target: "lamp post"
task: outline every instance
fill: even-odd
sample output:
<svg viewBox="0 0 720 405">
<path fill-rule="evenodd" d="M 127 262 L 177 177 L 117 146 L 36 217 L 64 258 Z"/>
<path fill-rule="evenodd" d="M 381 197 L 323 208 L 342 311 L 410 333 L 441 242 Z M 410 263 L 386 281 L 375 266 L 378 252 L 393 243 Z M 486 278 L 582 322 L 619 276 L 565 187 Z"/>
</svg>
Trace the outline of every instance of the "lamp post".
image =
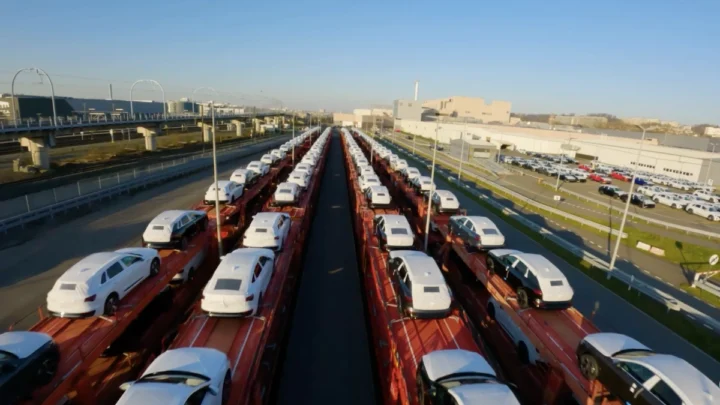
<svg viewBox="0 0 720 405">
<path fill-rule="evenodd" d="M 556 183 L 555 188 L 556 192 L 558 190 L 560 185 L 560 180 L 561 172 L 562 171 L 558 170 L 557 180 Z M 563 164 L 564 158 L 564 154 L 565 153 L 561 154 L 561 164 Z M 569 137 L 568 140 L 568 144 L 570 144 L 570 142 L 575 138 Z M 561 146 L 561 151 L 562 149 L 562 144 Z"/>
<path fill-rule="evenodd" d="M 13 105 L 12 106 L 12 115 L 14 124 L 17 128 L 16 101 L 14 89 L 15 80 L 20 73 L 26 71 L 33 71 L 40 76 L 44 75 L 48 78 L 51 88 L 51 100 L 53 112 L 53 125 L 57 130 L 57 118 L 55 98 L 54 85 L 49 75 L 43 70 L 39 68 L 34 67 L 32 68 L 26 68 L 18 70 L 15 74 L 12 81 L 11 86 L 11 92 Z"/>
<path fill-rule="evenodd" d="M 433 151 L 433 156 L 431 170 L 431 189 L 428 198 L 428 209 L 426 215 L 425 233 L 424 246 L 424 250 L 427 254 L 428 246 L 429 230 L 431 213 L 432 209 L 432 195 L 435 190 L 434 180 L 435 166 L 437 150 L 438 139 L 439 125 L 439 118 L 436 122 L 435 141 Z"/>
<path fill-rule="evenodd" d="M 295 141 L 294 143 L 295 135 L 295 114 L 293 111 L 292 136 L 293 141 L 292 152 L 292 163 L 294 167 L 295 161 Z"/>
<path fill-rule="evenodd" d="M 709 177 L 712 165 L 712 163 L 714 159 L 714 157 L 711 157 L 709 164 L 708 170 L 706 174 L 706 177 L 705 184 L 708 185 Z M 716 144 L 713 144 L 712 147 L 712 153 L 715 153 L 715 150 Z"/>
<path fill-rule="evenodd" d="M 461 180 L 462 166 L 464 154 L 464 138 L 466 134 L 467 128 L 467 120 L 466 118 L 463 132 L 461 134 L 461 150 L 458 169 L 458 176 L 457 180 L 458 184 L 459 184 Z"/>
<path fill-rule="evenodd" d="M 134 88 L 137 84 L 142 82 L 151 83 L 157 85 L 161 89 L 163 100 L 163 120 L 167 120 L 167 106 L 164 89 L 160 84 L 160 83 L 154 80 L 148 79 L 142 79 L 134 82 L 131 87 L 130 92 L 130 113 L 134 120 L 133 96 L 133 92 Z"/>
<path fill-rule="evenodd" d="M 639 125 L 635 125 L 643 130 L 641 142 L 635 161 L 635 166 L 633 170 L 633 175 L 630 183 L 630 187 L 626 203 L 616 241 L 613 253 L 609 265 L 608 270 L 607 279 L 611 279 L 617 257 L 627 216 L 632 198 L 635 181 L 639 164 L 640 157 L 644 143 L 646 129 Z"/>
<path fill-rule="evenodd" d="M 219 256 L 223 257 L 223 251 L 221 233 L 221 228 L 219 194 L 218 179 L 216 147 L 215 124 L 215 118 L 214 101 L 211 101 L 210 107 L 211 109 L 212 131 L 213 166 L 215 187 L 215 201 L 216 223 L 216 228 Z"/>
</svg>

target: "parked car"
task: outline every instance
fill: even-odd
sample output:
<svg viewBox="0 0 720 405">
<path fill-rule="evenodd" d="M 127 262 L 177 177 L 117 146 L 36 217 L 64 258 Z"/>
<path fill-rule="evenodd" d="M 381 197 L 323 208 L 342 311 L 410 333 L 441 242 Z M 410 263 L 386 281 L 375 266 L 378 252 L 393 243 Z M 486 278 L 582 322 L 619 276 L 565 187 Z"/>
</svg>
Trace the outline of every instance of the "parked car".
<svg viewBox="0 0 720 405">
<path fill-rule="evenodd" d="M 626 181 L 630 181 L 630 180 L 632 176 L 628 174 L 623 172 L 614 171 L 611 173 L 611 177 L 618 180 Z"/>
<path fill-rule="evenodd" d="M 247 165 L 246 169 L 251 170 L 258 174 L 259 176 L 263 176 L 269 173 L 269 165 L 261 161 L 252 161 Z"/>
<path fill-rule="evenodd" d="M 585 164 L 580 164 L 578 167 L 578 169 L 585 171 L 589 173 L 592 173 L 594 170 L 589 166 Z"/>
<path fill-rule="evenodd" d="M 520 404 L 509 386 L 497 376 L 494 370 L 484 358 L 478 353 L 459 349 L 433 351 L 423 356 L 418 365 L 416 378 L 418 401 L 418 405 L 444 405 L 448 404 L 465 405 L 477 404 L 516 405 Z"/>
<path fill-rule="evenodd" d="M 387 250 L 396 249 L 410 249 L 414 246 L 415 238 L 412 229 L 405 216 L 392 214 L 383 214 L 374 216 L 374 228 L 379 241 L 380 246 Z"/>
<path fill-rule="evenodd" d="M 569 182 L 574 182 L 578 181 L 577 177 L 569 172 L 565 171 L 567 172 L 560 172 L 560 174 L 559 176 L 561 180 Z"/>
<path fill-rule="evenodd" d="M 646 196 L 633 193 L 631 200 L 631 204 L 636 205 L 642 208 L 654 208 L 656 204 L 652 199 Z M 623 202 L 627 202 L 628 194 L 623 194 L 620 198 Z"/>
<path fill-rule="evenodd" d="M 423 252 L 412 250 L 397 250 L 390 253 L 388 257 L 388 270 L 393 281 L 393 286 L 397 300 L 398 310 L 402 313 L 412 318 L 444 318 L 450 313 L 452 300 L 450 291 L 435 260 Z"/>
<path fill-rule="evenodd" d="M 483 250 L 502 247 L 505 245 L 505 238 L 498 228 L 489 218 L 480 216 L 451 216 L 449 222 L 449 228 L 451 233 L 459 237 L 467 246 Z"/>
<path fill-rule="evenodd" d="M 609 184 L 613 183 L 611 178 L 601 174 L 597 173 L 593 173 L 589 175 L 589 179 L 603 184 Z"/>
<path fill-rule="evenodd" d="M 422 195 L 428 195 L 431 191 L 435 189 L 435 186 L 432 181 L 430 177 L 426 176 L 420 176 L 413 178 L 410 182 L 411 187 L 414 189 L 417 194 Z"/>
<path fill-rule="evenodd" d="M 720 210 L 715 206 L 711 204 L 705 203 L 695 202 L 687 205 L 685 209 L 688 213 L 700 216 L 710 221 L 720 221 Z"/>
<path fill-rule="evenodd" d="M 290 217 L 287 213 L 269 212 L 260 212 L 254 216 L 252 221 L 243 236 L 243 247 L 270 248 L 276 251 L 281 251 L 290 229 L 291 223 Z"/>
<path fill-rule="evenodd" d="M 304 189 L 308 187 L 309 183 L 310 175 L 306 172 L 292 171 L 288 177 L 287 182 L 296 184 L 300 187 Z"/>
<path fill-rule="evenodd" d="M 678 189 L 686 191 L 690 191 L 693 187 L 693 185 L 687 181 L 685 180 L 678 179 L 674 179 L 669 182 L 670 186 Z"/>
<path fill-rule="evenodd" d="M 272 205 L 276 206 L 295 205 L 298 201 L 300 197 L 301 189 L 299 185 L 295 183 L 291 182 L 283 182 L 278 185 L 272 199 Z"/>
<path fill-rule="evenodd" d="M 313 173 L 313 169 L 309 164 L 305 163 L 301 163 L 296 165 L 294 170 L 292 171 L 299 172 L 303 172 L 307 173 L 310 177 Z"/>
<path fill-rule="evenodd" d="M 245 188 L 247 188 L 253 185 L 258 181 L 259 175 L 254 171 L 247 169 L 236 169 L 231 175 L 230 180 L 240 185 Z"/>
<path fill-rule="evenodd" d="M 189 241 L 196 235 L 206 230 L 208 221 L 207 213 L 203 211 L 183 210 L 172 210 L 163 212 L 154 218 L 148 225 L 142 236 L 142 242 L 143 246 L 157 249 L 170 248 L 177 248 L 181 250 L 187 249 Z"/>
<path fill-rule="evenodd" d="M 598 380 L 611 392 L 616 395 L 625 403 L 655 405 L 679 404 L 690 405 L 707 405 L 716 404 L 720 394 L 720 389 L 716 384 L 685 360 L 671 355 L 656 353 L 646 346 L 631 337 L 615 333 L 595 333 L 584 336 L 577 349 L 578 365 L 583 376 L 590 381 Z"/>
<path fill-rule="evenodd" d="M 539 352 L 528 337 L 524 333 L 513 320 L 506 310 L 504 306 L 499 303 L 492 297 L 490 297 L 486 306 L 488 315 L 492 319 L 499 325 L 514 342 L 518 356 L 522 364 L 536 364 L 540 359 Z"/>
<path fill-rule="evenodd" d="M 714 194 L 705 190 L 695 190 L 692 194 L 692 195 L 701 200 L 713 203 L 717 203 L 720 202 L 720 196 Z"/>
<path fill-rule="evenodd" d="M 421 176 L 420 172 L 417 168 L 413 167 L 408 167 L 400 170 L 401 176 L 408 182 L 417 177 Z"/>
<path fill-rule="evenodd" d="M 201 347 L 191 347 L 167 350 L 154 359 L 138 380 L 124 383 L 119 387 L 124 392 L 116 405 L 158 404 L 173 405 L 226 405 L 229 399 L 232 382 L 232 375 L 230 363 L 226 354 L 216 349 Z"/>
<path fill-rule="evenodd" d="M 602 194 L 616 198 L 620 198 L 620 196 L 627 194 L 618 187 L 616 186 L 607 185 L 603 185 L 598 188 L 598 193 Z"/>
<path fill-rule="evenodd" d="M 127 248 L 112 252 L 96 253 L 89 255 L 72 266 L 61 275 L 47 295 L 47 309 L 50 314 L 57 317 L 78 318 L 102 315 L 113 315 L 122 299 L 147 278 L 155 276 L 159 273 L 161 263 L 157 250 L 150 248 Z"/>
<path fill-rule="evenodd" d="M 654 202 L 661 204 L 677 209 L 682 209 L 689 203 L 673 193 L 665 192 L 654 194 L 652 198 Z"/>
<path fill-rule="evenodd" d="M 454 213 L 460 208 L 459 201 L 455 195 L 451 192 L 447 190 L 435 190 L 432 194 L 432 204 L 434 208 L 437 212 L 446 213 Z"/>
<path fill-rule="evenodd" d="M 646 179 L 642 177 L 635 177 L 634 185 L 635 184 L 642 186 L 647 186 L 652 184 Z M 632 178 L 632 177 L 633 176 L 629 177 Z"/>
<path fill-rule="evenodd" d="M 382 184 L 378 176 L 373 174 L 374 175 L 367 175 L 359 176 L 358 181 L 359 181 L 359 185 L 361 190 L 364 190 L 370 187 L 377 186 L 381 186 Z"/>
<path fill-rule="evenodd" d="M 660 193 L 669 192 L 666 188 L 658 186 L 642 186 L 637 189 L 638 193 L 639 193 L 652 198 L 656 193 Z"/>
<path fill-rule="evenodd" d="M 497 249 L 488 252 L 486 262 L 489 272 L 497 274 L 505 279 L 508 284 L 516 290 L 518 305 L 522 308 L 530 307 L 552 309 L 564 309 L 570 307 L 574 292 L 563 273 L 551 262 L 541 255 L 525 253 L 520 251 L 507 249 Z"/>
<path fill-rule="evenodd" d="M 272 250 L 260 248 L 241 248 L 235 250 L 222 258 L 220 263 L 203 290 L 201 305 L 201 309 L 210 316 L 223 317 L 233 317 L 252 316 L 256 315 L 261 305 L 262 298 L 266 291 L 273 274 L 275 254 Z"/>
<path fill-rule="evenodd" d="M 4 403 L 12 405 L 28 397 L 37 388 L 51 382 L 57 370 L 60 355 L 57 346 L 48 334 L 28 331 L 10 331 L 0 334 L 0 397 Z"/>
<path fill-rule="evenodd" d="M 313 153 L 308 153 L 302 158 L 301 163 L 307 164 L 311 167 L 315 167 L 318 161 L 318 157 L 312 154 Z"/>
<path fill-rule="evenodd" d="M 277 157 L 278 160 L 282 160 L 286 155 L 286 151 L 285 151 L 281 149 L 274 149 L 269 153 L 271 154 L 276 157 Z"/>
<path fill-rule="evenodd" d="M 404 168 L 408 167 L 407 161 L 404 159 L 398 159 L 391 163 L 391 168 L 396 171 L 400 171 Z"/>
<path fill-rule="evenodd" d="M 280 161 L 280 160 L 277 156 L 270 154 L 266 154 L 261 157 L 260 161 L 265 164 L 269 166 L 275 165 L 276 163 Z"/>
<path fill-rule="evenodd" d="M 370 207 L 374 208 L 389 207 L 391 204 L 391 197 L 388 189 L 384 186 L 372 186 L 365 189 L 365 196 L 367 200 Z"/>
<path fill-rule="evenodd" d="M 367 167 L 363 167 L 359 172 L 359 176 L 370 175 L 377 175 L 373 168 L 369 166 L 365 166 Z"/>
<path fill-rule="evenodd" d="M 206 192 L 203 200 L 205 205 L 215 204 L 216 196 L 218 202 L 223 204 L 227 203 L 231 204 L 243 195 L 243 187 L 233 181 L 217 181 L 217 188 L 215 183 L 211 184 Z"/>
</svg>

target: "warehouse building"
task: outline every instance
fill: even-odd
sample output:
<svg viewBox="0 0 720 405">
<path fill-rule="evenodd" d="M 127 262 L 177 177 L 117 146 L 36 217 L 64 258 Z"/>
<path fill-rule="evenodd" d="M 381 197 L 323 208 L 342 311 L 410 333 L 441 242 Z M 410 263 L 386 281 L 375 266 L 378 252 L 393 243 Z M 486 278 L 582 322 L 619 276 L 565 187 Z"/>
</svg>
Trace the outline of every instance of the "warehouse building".
<svg viewBox="0 0 720 405">
<path fill-rule="evenodd" d="M 479 122 L 486 123 L 491 123 L 508 124 L 510 120 L 511 103 L 504 101 L 493 101 L 487 104 L 484 99 L 475 97 L 454 96 L 447 98 L 423 101 L 422 107 L 434 110 L 438 113 L 443 116 L 472 119 Z"/>
</svg>

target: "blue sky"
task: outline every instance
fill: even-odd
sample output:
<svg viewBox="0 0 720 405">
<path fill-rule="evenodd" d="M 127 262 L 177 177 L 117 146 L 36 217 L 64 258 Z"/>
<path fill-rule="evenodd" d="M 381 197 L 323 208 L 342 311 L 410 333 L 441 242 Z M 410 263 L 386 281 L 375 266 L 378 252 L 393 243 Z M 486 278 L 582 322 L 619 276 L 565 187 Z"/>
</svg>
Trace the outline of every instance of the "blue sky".
<svg viewBox="0 0 720 405">
<path fill-rule="evenodd" d="M 116 98 L 128 98 L 129 83 L 146 77 L 162 82 L 170 99 L 189 95 L 195 87 L 210 86 L 239 98 L 243 95 L 273 96 L 289 107 L 345 110 L 368 105 L 389 105 L 393 99 L 412 97 L 414 81 L 419 79 L 421 99 L 460 95 L 512 101 L 515 112 L 607 112 L 622 116 L 656 117 L 690 123 L 719 122 L 720 67 L 720 2 L 700 0 L 689 2 L 635 0 L 594 2 L 572 1 L 362 1 L 177 1 L 169 2 L 126 0 L 118 2 L 29 0 L 5 0 L 2 8 L 4 41 L 0 42 L 0 91 L 8 91 L 14 70 L 37 65 L 53 76 L 59 95 L 106 97 L 108 81 L 113 83 Z M 23 73 L 15 84 L 18 92 L 47 94 L 47 86 L 37 85 L 38 78 Z M 160 98 L 160 94 L 140 86 L 137 98 Z"/>
</svg>

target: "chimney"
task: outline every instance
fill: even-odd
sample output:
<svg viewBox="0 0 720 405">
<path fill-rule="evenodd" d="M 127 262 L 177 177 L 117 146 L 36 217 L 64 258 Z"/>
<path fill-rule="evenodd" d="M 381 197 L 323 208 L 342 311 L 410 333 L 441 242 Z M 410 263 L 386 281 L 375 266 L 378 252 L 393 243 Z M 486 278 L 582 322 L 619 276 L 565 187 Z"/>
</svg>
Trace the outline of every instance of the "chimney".
<svg viewBox="0 0 720 405">
<path fill-rule="evenodd" d="M 419 81 L 415 81 L 414 99 L 414 101 L 418 101 L 418 95 L 419 85 Z"/>
<path fill-rule="evenodd" d="M 112 102 L 113 98 L 113 92 L 112 85 L 110 82 L 109 87 L 109 98 Z"/>
</svg>

